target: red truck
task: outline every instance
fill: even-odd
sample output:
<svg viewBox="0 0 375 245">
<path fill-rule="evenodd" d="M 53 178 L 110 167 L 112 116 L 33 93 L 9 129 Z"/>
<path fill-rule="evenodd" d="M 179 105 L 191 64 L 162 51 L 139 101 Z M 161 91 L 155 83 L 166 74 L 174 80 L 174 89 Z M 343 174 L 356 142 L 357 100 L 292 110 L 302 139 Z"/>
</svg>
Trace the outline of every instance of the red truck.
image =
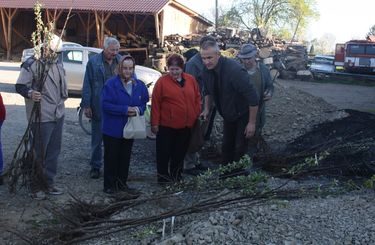
<svg viewBox="0 0 375 245">
<path fill-rule="evenodd" d="M 375 73 L 375 42 L 370 40 L 352 40 L 342 44 L 336 44 L 335 57 L 335 61 L 334 63 L 336 67 L 340 66 L 344 68 L 344 70 L 348 72 L 359 73 Z"/>
</svg>

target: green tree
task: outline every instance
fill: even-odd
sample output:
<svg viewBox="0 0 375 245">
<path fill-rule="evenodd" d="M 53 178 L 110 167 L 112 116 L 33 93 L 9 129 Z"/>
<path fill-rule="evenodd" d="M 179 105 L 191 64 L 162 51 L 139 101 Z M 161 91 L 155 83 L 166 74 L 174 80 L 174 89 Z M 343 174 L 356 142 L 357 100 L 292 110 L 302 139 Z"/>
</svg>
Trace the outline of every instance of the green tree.
<svg viewBox="0 0 375 245">
<path fill-rule="evenodd" d="M 233 23 L 242 26 L 249 30 L 251 30 L 256 27 L 267 31 L 272 30 L 275 32 L 284 36 L 290 36 L 294 37 L 299 33 L 303 31 L 307 25 L 310 18 L 319 16 L 316 10 L 315 11 L 316 0 L 235 0 L 231 9 L 230 9 L 222 15 L 226 22 L 227 23 Z M 294 33 L 289 35 L 285 32 Z"/>
<path fill-rule="evenodd" d="M 306 27 L 310 19 L 319 17 L 318 13 L 315 9 L 315 4 L 316 6 L 315 0 L 289 0 L 289 18 L 291 25 L 292 23 L 293 33 L 292 39 L 293 41 L 298 33 L 302 33 Z"/>
<path fill-rule="evenodd" d="M 369 30 L 369 31 L 367 35 L 368 36 L 375 35 L 375 25 L 373 25 Z"/>
</svg>

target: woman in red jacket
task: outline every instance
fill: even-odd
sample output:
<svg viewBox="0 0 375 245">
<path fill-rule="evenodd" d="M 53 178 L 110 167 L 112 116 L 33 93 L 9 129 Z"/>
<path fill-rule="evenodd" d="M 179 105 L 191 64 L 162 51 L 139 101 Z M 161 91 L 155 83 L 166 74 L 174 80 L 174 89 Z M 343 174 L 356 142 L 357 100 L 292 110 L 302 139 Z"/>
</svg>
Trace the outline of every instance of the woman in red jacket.
<svg viewBox="0 0 375 245">
<path fill-rule="evenodd" d="M 1 135 L 1 131 L 2 125 L 5 119 L 6 113 L 6 111 L 1 94 L 0 95 L 0 185 L 4 184 L 3 183 L 3 175 L 2 177 L 3 171 L 3 155 L 2 150 Z"/>
<path fill-rule="evenodd" d="M 200 114 L 201 108 L 201 99 L 198 84 L 194 77 L 188 74 L 183 72 L 184 62 L 183 57 L 177 54 L 172 54 L 167 61 L 169 73 L 161 77 L 156 83 L 154 88 L 152 97 L 151 118 L 152 132 L 157 135 L 156 140 L 157 169 L 158 177 L 158 183 L 168 183 L 182 180 L 181 174 L 183 166 L 183 162 L 188 146 L 190 139 L 191 129 Z"/>
</svg>

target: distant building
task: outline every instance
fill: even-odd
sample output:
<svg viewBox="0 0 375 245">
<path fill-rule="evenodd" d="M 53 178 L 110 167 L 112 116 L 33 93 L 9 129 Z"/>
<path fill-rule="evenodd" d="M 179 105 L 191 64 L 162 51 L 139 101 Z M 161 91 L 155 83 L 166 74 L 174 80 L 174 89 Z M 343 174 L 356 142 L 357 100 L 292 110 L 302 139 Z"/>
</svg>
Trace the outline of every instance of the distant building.
<svg viewBox="0 0 375 245">
<path fill-rule="evenodd" d="M 66 1 L 56 0 L 41 0 L 43 5 L 45 20 L 50 21 L 55 20 L 56 30 L 62 30 L 69 9 L 72 8 L 71 18 L 68 23 L 64 35 L 64 40 L 75 42 L 88 46 L 101 46 L 105 35 L 126 36 L 129 32 L 145 38 L 158 44 L 163 44 L 164 36 L 172 34 L 178 34 L 182 35 L 201 32 L 214 24 L 187 7 L 174 0 L 85 0 Z M 6 51 L 8 60 L 11 57 L 12 51 L 19 52 L 23 49 L 31 47 L 31 34 L 35 29 L 35 22 L 34 18 L 33 7 L 35 0 L 0 0 L 0 50 Z"/>
</svg>

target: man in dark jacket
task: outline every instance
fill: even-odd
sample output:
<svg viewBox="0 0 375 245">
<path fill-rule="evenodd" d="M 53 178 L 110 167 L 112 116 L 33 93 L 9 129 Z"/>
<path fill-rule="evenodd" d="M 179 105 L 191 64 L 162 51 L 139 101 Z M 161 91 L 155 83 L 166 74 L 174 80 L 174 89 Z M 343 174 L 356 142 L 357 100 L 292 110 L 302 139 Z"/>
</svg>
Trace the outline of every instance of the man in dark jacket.
<svg viewBox="0 0 375 245">
<path fill-rule="evenodd" d="M 95 55 L 91 57 L 86 67 L 82 91 L 82 97 L 81 106 L 83 109 L 86 117 L 91 118 L 91 158 L 90 163 L 91 167 L 90 174 L 90 178 L 96 179 L 100 177 L 100 169 L 102 165 L 102 123 L 100 102 L 101 98 L 102 89 L 106 80 L 107 80 L 115 75 L 115 70 L 121 57 L 118 53 L 119 51 L 120 45 L 117 39 L 111 37 L 105 38 L 103 52 Z"/>
<path fill-rule="evenodd" d="M 219 48 L 216 42 L 208 40 L 201 45 L 200 53 L 205 68 L 202 73 L 202 79 L 204 83 L 205 107 L 202 116 L 207 119 L 212 102 L 214 103 L 219 113 L 224 118 L 224 127 L 222 147 L 223 164 L 227 164 L 238 160 L 247 152 L 248 139 L 254 135 L 259 98 L 255 89 L 253 83 L 249 82 L 250 78 L 246 70 L 236 61 L 221 56 Z"/>
</svg>

